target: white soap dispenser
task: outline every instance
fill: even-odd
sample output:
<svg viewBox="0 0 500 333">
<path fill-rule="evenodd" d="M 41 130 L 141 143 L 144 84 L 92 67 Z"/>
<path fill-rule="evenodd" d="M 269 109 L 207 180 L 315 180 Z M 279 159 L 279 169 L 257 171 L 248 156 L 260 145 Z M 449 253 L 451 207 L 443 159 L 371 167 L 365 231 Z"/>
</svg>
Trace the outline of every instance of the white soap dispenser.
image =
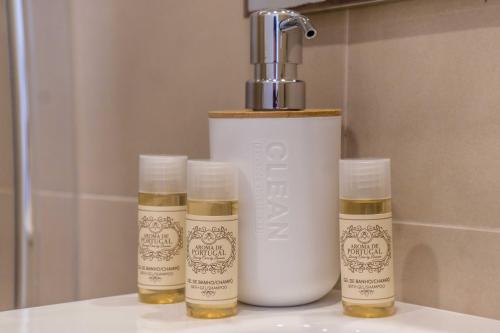
<svg viewBox="0 0 500 333">
<path fill-rule="evenodd" d="M 340 111 L 336 109 L 305 110 L 305 83 L 297 79 L 297 66 L 302 61 L 302 36 L 313 39 L 317 33 L 307 18 L 293 11 L 279 9 L 259 11 L 251 15 L 251 61 L 255 66 L 255 78 L 246 84 L 246 110 L 228 111 L 214 111 L 209 113 L 211 159 L 222 161 L 229 161 L 240 168 L 240 239 L 239 300 L 249 304 L 265 306 L 288 306 L 304 304 L 317 300 L 329 292 L 339 277 L 338 248 L 338 163 L 340 155 L 341 127 Z"/>
</svg>

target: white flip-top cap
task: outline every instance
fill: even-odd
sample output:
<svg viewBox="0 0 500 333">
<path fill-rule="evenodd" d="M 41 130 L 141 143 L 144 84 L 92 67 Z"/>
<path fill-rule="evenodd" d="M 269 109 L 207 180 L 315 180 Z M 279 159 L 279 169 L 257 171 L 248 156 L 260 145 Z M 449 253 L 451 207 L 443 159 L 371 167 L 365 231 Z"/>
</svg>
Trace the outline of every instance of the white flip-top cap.
<svg viewBox="0 0 500 333">
<path fill-rule="evenodd" d="M 354 199 L 358 200 L 365 199 L 384 199 L 391 198 L 391 187 L 390 164 L 390 159 L 344 159 L 340 161 L 339 170 L 340 198 L 345 199 Z"/>
<path fill-rule="evenodd" d="M 139 192 L 148 193 L 168 194 L 169 193 L 186 193 L 186 168 L 187 156 L 150 155 L 139 155 Z"/>
<path fill-rule="evenodd" d="M 188 188 L 187 195 L 189 200 L 211 200 L 230 201 L 238 199 L 238 169 L 231 163 L 211 161 L 191 160 L 188 163 Z"/>
</svg>

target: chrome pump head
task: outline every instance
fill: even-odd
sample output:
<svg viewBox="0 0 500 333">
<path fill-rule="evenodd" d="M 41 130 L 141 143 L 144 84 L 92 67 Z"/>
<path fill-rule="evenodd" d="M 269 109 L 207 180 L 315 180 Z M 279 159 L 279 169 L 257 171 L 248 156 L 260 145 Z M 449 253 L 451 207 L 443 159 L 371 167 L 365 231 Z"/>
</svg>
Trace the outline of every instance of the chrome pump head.
<svg viewBox="0 0 500 333">
<path fill-rule="evenodd" d="M 264 10 L 256 12 L 251 15 L 251 62 L 254 66 L 254 80 L 246 81 L 246 108 L 257 110 L 300 110 L 305 108 L 305 82 L 297 79 L 297 65 L 302 62 L 302 35 L 307 39 L 313 39 L 317 33 L 307 17 L 293 11 L 280 9 L 274 10 Z"/>
</svg>

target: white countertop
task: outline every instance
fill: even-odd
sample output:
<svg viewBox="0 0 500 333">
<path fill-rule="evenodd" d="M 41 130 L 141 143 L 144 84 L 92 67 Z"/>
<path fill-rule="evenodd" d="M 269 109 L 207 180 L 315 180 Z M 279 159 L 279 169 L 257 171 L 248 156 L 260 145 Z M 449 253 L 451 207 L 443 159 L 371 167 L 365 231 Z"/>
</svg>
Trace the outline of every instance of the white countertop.
<svg viewBox="0 0 500 333">
<path fill-rule="evenodd" d="M 500 321 L 488 319 L 398 302 L 396 315 L 387 318 L 375 319 L 360 319 L 343 316 L 338 293 L 334 292 L 321 300 L 305 306 L 286 308 L 263 308 L 240 305 L 240 312 L 237 316 L 225 319 L 205 320 L 188 318 L 185 314 L 185 303 L 170 305 L 150 305 L 138 303 L 136 294 L 104 298 L 11 311 L 0 312 L 0 332 L 13 333 L 17 332 L 28 333 L 78 333 L 82 332 L 103 333 L 118 333 L 138 332 L 142 333 L 161 332 L 233 333 L 237 332 L 264 333 L 270 332 L 293 333 L 331 332 L 340 333 L 400 333 L 439 332 L 468 333 L 472 332 L 489 333 L 500 333 Z"/>
</svg>

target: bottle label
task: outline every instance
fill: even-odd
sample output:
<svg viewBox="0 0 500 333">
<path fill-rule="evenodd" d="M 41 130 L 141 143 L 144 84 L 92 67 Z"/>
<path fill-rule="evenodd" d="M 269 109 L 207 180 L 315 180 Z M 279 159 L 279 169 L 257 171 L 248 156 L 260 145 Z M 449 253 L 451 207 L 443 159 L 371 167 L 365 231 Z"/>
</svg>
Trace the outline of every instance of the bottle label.
<svg viewBox="0 0 500 333">
<path fill-rule="evenodd" d="M 394 301 L 394 294 L 392 238 L 392 213 L 384 214 L 360 215 L 340 214 L 340 243 L 342 300 L 348 302 L 359 304 L 373 304 Z"/>
<path fill-rule="evenodd" d="M 139 205 L 138 216 L 139 237 L 138 248 L 138 287 L 153 290 L 167 290 L 183 288 L 185 284 L 185 267 L 184 230 L 186 211 L 186 206 L 149 206 Z"/>
<path fill-rule="evenodd" d="M 237 215 L 225 216 L 201 216 L 188 214 L 186 220 L 186 260 L 187 264 L 186 273 L 186 301 L 197 304 L 222 305 L 237 302 L 238 278 L 238 222 Z"/>
</svg>

